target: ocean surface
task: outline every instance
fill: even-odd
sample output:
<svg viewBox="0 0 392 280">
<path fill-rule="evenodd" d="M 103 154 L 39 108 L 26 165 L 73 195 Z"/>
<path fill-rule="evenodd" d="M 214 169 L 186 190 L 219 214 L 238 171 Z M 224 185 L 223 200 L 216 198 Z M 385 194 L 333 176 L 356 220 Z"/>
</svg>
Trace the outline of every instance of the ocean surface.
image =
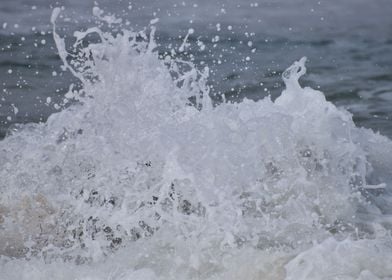
<svg viewBox="0 0 392 280">
<path fill-rule="evenodd" d="M 155 1 L 0 0 L 0 242 L 0 280 L 27 279 L 123 279 L 355 279 L 359 280 L 392 279 L 392 123 L 392 2 L 388 0 L 353 0 L 331 1 L 292 0 Z"/>
</svg>

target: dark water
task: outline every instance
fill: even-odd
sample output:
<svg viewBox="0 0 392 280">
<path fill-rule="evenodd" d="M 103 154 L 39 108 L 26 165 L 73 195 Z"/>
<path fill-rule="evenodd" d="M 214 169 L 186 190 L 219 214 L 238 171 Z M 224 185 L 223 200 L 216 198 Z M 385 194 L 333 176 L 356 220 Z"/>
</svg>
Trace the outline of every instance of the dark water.
<svg viewBox="0 0 392 280">
<path fill-rule="evenodd" d="M 189 28 L 196 30 L 189 38 L 191 45 L 185 56 L 194 60 L 197 65 L 208 65 L 212 73 L 210 82 L 217 100 L 222 100 L 223 96 L 228 100 L 238 101 L 244 98 L 259 99 L 271 94 L 274 99 L 282 90 L 281 73 L 293 61 L 303 56 L 309 57 L 308 72 L 303 84 L 322 89 L 329 100 L 353 113 L 355 122 L 360 126 L 368 127 L 390 137 L 392 133 L 390 119 L 392 115 L 392 16 L 392 2 L 387 0 L 365 1 L 344 0 L 339 2 L 302 0 L 288 1 L 172 1 L 98 1 L 99 6 L 107 12 L 119 15 L 135 29 L 141 29 L 149 25 L 150 19 L 159 18 L 157 26 L 157 40 L 161 53 L 180 46 Z M 93 1 L 44 1 L 2 0 L 0 4 L 0 70 L 1 76 L 0 137 L 4 136 L 9 126 L 15 123 L 42 122 L 52 113 L 61 109 L 55 103 L 60 103 L 72 80 L 70 74 L 62 71 L 51 34 L 50 16 L 53 6 L 65 6 L 65 19 L 59 26 L 61 34 L 71 36 L 75 30 L 85 29 L 94 25 L 92 14 Z M 196 46 L 198 39 L 204 43 L 205 51 Z"/>
</svg>

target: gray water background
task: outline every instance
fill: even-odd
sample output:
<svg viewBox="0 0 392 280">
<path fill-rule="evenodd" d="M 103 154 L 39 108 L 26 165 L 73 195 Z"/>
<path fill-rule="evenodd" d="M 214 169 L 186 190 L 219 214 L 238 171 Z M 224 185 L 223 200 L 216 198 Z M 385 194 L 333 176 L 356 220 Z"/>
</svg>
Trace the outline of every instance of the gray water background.
<svg viewBox="0 0 392 280">
<path fill-rule="evenodd" d="M 392 138 L 392 4 L 392 0 L 356 0 L 326 1 L 297 0 L 209 1 L 204 0 L 182 1 L 171 0 L 97 1 L 64 0 L 60 1 L 36 0 L 0 0 L 0 139 L 12 124 L 45 121 L 50 114 L 61 109 L 52 105 L 60 101 L 72 82 L 77 83 L 70 74 L 61 70 L 61 63 L 52 39 L 50 17 L 53 7 L 64 6 L 63 18 L 59 22 L 59 33 L 67 38 L 69 45 L 74 31 L 83 30 L 96 25 L 92 15 L 92 9 L 96 3 L 107 13 L 113 13 L 130 22 L 129 26 L 137 30 L 148 27 L 151 19 L 158 18 L 156 39 L 161 53 L 180 46 L 189 28 L 196 30 L 189 38 L 191 45 L 186 55 L 201 67 L 208 65 L 211 71 L 210 81 L 216 100 L 239 101 L 245 97 L 257 100 L 269 95 L 274 99 L 284 89 L 280 76 L 284 69 L 303 56 L 308 56 L 308 73 L 301 84 L 319 89 L 325 93 L 327 99 L 353 113 L 354 121 L 360 126 L 370 128 Z M 196 43 L 198 39 L 206 44 L 206 50 L 200 51 Z M 219 36 L 219 42 L 211 42 L 215 36 Z M 48 97 L 52 99 L 50 105 L 45 104 Z M 18 108 L 16 115 L 14 107 Z"/>
</svg>

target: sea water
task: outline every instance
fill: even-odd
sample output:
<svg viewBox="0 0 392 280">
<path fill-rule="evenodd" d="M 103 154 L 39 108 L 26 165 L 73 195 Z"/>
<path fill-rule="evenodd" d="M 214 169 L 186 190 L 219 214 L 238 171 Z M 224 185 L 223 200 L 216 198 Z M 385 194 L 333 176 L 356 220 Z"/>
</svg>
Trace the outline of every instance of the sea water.
<svg viewBox="0 0 392 280">
<path fill-rule="evenodd" d="M 96 7 L 92 10 L 100 23 L 74 33 L 71 46 L 57 29 L 64 10 L 54 8 L 51 18 L 53 37 L 65 71 L 70 72 L 79 83 L 69 85 L 68 91 L 58 103 L 62 110 L 50 116 L 46 122 L 12 126 L 5 139 L 0 142 L 0 279 L 383 279 L 392 279 L 392 217 L 391 164 L 392 142 L 385 136 L 354 124 L 351 113 L 328 102 L 322 92 L 302 85 L 300 78 L 306 75 L 306 57 L 299 58 L 281 74 L 284 89 L 276 100 L 268 96 L 257 101 L 245 98 L 240 103 L 214 99 L 215 92 L 209 81 L 211 74 L 208 64 L 196 65 L 190 60 L 174 54 L 159 52 L 155 32 L 158 21 L 153 20 L 148 28 L 139 30 L 120 26 L 122 20 Z M 185 36 L 176 52 L 185 51 L 189 44 Z M 195 31 L 191 29 L 186 32 L 190 37 Z"/>
<path fill-rule="evenodd" d="M 350 111 L 356 124 L 378 131 L 387 136 L 392 137 L 390 101 L 392 62 L 392 6 L 390 0 L 357 0 L 324 1 L 312 0 L 260 0 L 256 1 L 228 0 L 211 1 L 205 0 L 135 0 L 131 1 L 121 0 L 56 0 L 1 0 L 0 8 L 0 138 L 4 137 L 9 127 L 16 123 L 44 122 L 51 113 L 60 111 L 63 97 L 72 83 L 79 83 L 68 71 L 62 71 L 51 31 L 50 15 L 53 7 L 65 7 L 57 32 L 65 38 L 68 49 L 72 46 L 73 32 L 99 25 L 91 9 L 97 5 L 109 15 L 115 15 L 123 22 L 111 28 L 131 28 L 141 31 L 155 21 L 156 31 L 157 51 L 161 54 L 175 50 L 175 56 L 181 56 L 201 67 L 208 66 L 210 70 L 208 85 L 212 86 L 213 99 L 221 103 L 223 97 L 228 101 L 237 102 L 245 98 L 256 100 L 269 96 L 274 100 L 281 92 L 284 87 L 281 74 L 294 61 L 304 56 L 308 57 L 309 74 L 303 77 L 303 84 L 323 91 L 329 101 Z M 182 52 L 178 52 L 189 30 L 195 31 L 189 36 Z M 98 39 L 92 36 L 85 41 Z"/>
</svg>

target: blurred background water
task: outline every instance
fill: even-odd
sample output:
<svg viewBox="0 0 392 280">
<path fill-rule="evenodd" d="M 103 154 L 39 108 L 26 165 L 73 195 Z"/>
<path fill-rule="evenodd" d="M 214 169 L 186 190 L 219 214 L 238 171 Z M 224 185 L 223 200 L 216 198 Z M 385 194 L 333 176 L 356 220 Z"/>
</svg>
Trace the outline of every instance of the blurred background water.
<svg viewBox="0 0 392 280">
<path fill-rule="evenodd" d="M 325 92 L 328 100 L 351 111 L 357 125 L 367 127 L 391 137 L 392 127 L 390 120 L 392 113 L 392 2 L 388 0 L 353 0 L 331 1 L 303 0 L 254 0 L 250 1 L 232 0 L 209 1 L 203 0 L 184 1 L 178 0 L 91 1 L 67 0 L 58 1 L 40 0 L 0 0 L 0 139 L 11 124 L 45 121 L 50 114 L 61 109 L 57 104 L 61 101 L 71 82 L 76 82 L 70 74 L 61 70 L 61 62 L 57 54 L 51 33 L 50 17 L 53 7 L 65 6 L 64 16 L 59 25 L 61 35 L 70 38 L 75 30 L 83 30 L 95 25 L 91 9 L 97 5 L 106 12 L 115 14 L 123 19 L 124 24 L 136 29 L 142 29 L 148 27 L 152 19 L 158 18 L 156 39 L 161 53 L 180 47 L 189 29 L 194 29 L 188 40 L 191 44 L 184 55 L 198 66 L 208 65 L 211 71 L 210 83 L 216 100 L 240 101 L 244 98 L 259 99 L 269 95 L 274 99 L 283 89 L 281 72 L 294 61 L 303 56 L 308 56 L 308 73 L 302 83 Z"/>
</svg>

